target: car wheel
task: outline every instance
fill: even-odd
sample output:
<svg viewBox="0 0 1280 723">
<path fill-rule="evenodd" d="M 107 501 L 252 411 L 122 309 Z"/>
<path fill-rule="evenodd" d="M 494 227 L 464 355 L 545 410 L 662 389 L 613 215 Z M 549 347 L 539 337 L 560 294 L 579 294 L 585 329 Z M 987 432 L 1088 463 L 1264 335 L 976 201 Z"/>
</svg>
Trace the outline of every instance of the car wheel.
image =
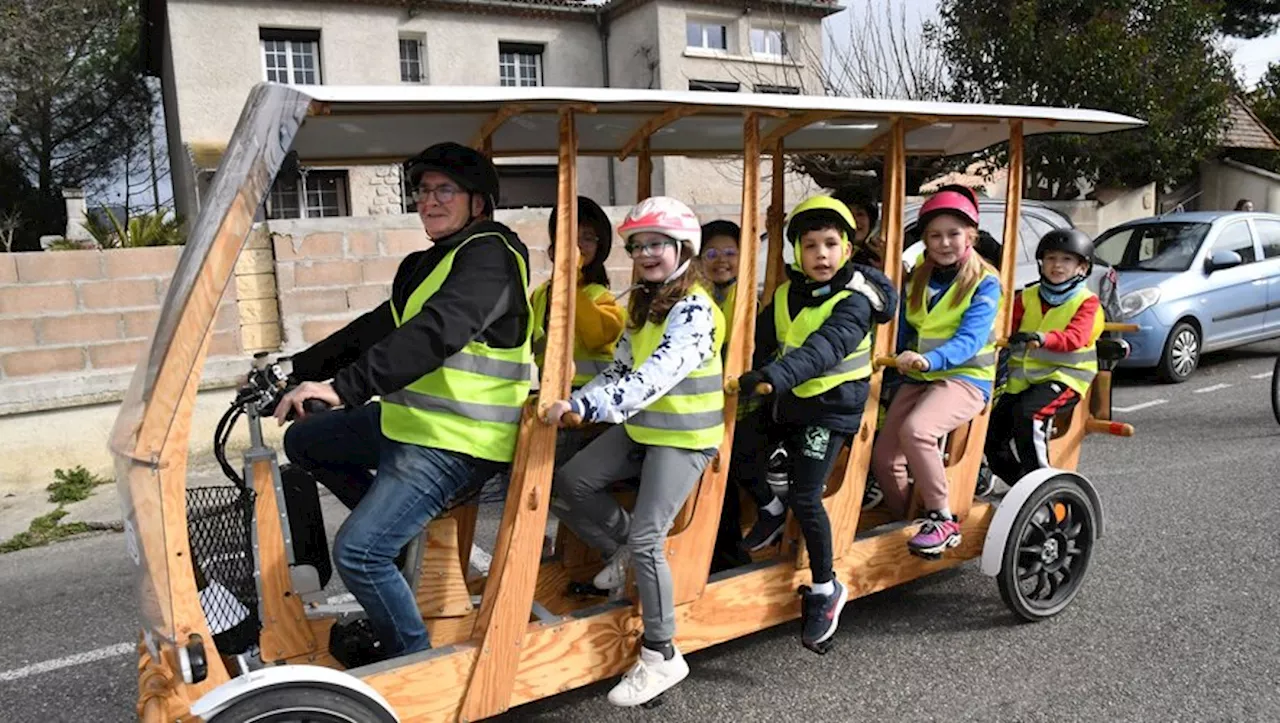
<svg viewBox="0 0 1280 723">
<path fill-rule="evenodd" d="M 1201 350 L 1201 342 L 1200 335 L 1195 326 L 1183 320 L 1175 325 L 1166 342 L 1164 351 L 1158 369 L 1159 378 L 1168 383 L 1181 383 L 1187 380 L 1198 366 Z"/>
</svg>

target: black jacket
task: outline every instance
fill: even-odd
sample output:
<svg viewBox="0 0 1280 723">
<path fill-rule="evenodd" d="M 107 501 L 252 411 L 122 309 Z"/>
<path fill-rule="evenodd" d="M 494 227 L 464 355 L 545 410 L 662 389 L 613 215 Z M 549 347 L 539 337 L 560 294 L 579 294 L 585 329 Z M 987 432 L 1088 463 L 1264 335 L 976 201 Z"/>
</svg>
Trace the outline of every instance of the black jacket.
<svg viewBox="0 0 1280 723">
<path fill-rule="evenodd" d="M 789 390 L 829 369 L 855 350 L 876 324 L 889 322 L 897 312 L 898 295 L 887 277 L 875 268 L 850 263 L 833 282 L 838 286 L 849 284 L 854 293 L 837 303 L 829 316 L 816 331 L 809 335 L 801 347 L 777 359 L 777 342 L 772 298 L 757 318 L 753 368 L 760 371 L 775 390 L 772 404 L 776 420 L 784 423 L 820 426 L 850 435 L 858 431 L 870 384 L 866 379 L 846 382 L 809 399 L 797 397 Z M 813 297 L 809 292 L 815 285 L 793 269 L 787 269 L 791 282 L 788 295 L 788 307 L 793 316 L 805 307 L 820 305 L 830 297 L 826 294 Z"/>
<path fill-rule="evenodd" d="M 527 270 L 522 280 L 518 264 L 505 244 L 493 236 L 470 242 L 455 256 L 450 274 L 417 315 L 399 329 L 395 325 L 390 303 L 403 310 L 410 296 L 448 252 L 469 238 L 482 233 L 499 232 L 523 258 L 528 269 L 528 250 L 515 233 L 505 225 L 483 219 L 423 250 L 409 254 L 400 264 L 393 283 L 391 299 L 292 358 L 293 376 L 297 381 L 318 381 L 332 378 L 335 391 L 347 407 L 359 406 L 374 396 L 390 394 L 442 366 L 444 360 L 475 339 L 497 348 L 514 348 L 523 342 L 529 321 L 524 291 L 528 283 Z"/>
</svg>

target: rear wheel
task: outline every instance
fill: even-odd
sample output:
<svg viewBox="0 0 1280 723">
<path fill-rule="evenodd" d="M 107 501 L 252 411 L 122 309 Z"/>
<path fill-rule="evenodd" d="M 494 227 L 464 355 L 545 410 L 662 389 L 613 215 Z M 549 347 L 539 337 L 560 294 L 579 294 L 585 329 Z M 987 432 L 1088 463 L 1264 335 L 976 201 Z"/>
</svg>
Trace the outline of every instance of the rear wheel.
<svg viewBox="0 0 1280 723">
<path fill-rule="evenodd" d="M 1068 606 L 1078 592 L 1092 557 L 1097 531 L 1097 513 L 1089 496 L 1079 481 L 1068 475 L 1062 475 L 1047 482 L 1026 501 L 1016 517 L 1003 551 L 1002 566 L 997 581 L 1002 599 L 1015 614 L 1027 621 L 1039 621 L 1056 615 Z"/>
<path fill-rule="evenodd" d="M 294 685 L 264 689 L 238 701 L 213 717 L 210 723 L 394 723 L 394 718 L 380 706 L 357 694 L 310 685 Z"/>
<path fill-rule="evenodd" d="M 1166 342 L 1164 351 L 1158 367 L 1158 374 L 1163 381 L 1171 383 L 1181 383 L 1187 380 L 1197 368 L 1201 352 L 1201 337 L 1195 326 L 1186 321 L 1182 321 L 1174 326 Z"/>
</svg>

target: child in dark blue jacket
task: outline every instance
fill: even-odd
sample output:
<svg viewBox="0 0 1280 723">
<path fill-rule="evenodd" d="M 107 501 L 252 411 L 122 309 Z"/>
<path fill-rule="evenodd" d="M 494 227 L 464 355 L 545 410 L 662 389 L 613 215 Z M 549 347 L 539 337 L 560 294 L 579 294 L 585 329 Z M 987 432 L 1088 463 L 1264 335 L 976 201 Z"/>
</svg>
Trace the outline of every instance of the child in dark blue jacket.
<svg viewBox="0 0 1280 723">
<path fill-rule="evenodd" d="M 859 428 L 871 377 L 871 333 L 874 325 L 893 319 L 898 297 L 889 280 L 879 270 L 851 263 L 851 242 L 857 226 L 844 203 L 820 195 L 798 205 L 789 219 L 787 233 L 796 253 L 785 282 L 757 317 L 753 369 L 740 377 L 741 394 L 749 398 L 761 382 L 771 385 L 774 391 L 761 407 L 738 421 L 715 562 L 718 569 L 748 562 L 747 552 L 762 549 L 778 540 L 786 520 L 784 503 L 776 497 L 765 477 L 769 454 L 782 442 L 790 461 L 788 502 L 801 527 L 810 558 L 813 586 L 804 589 L 804 645 L 817 650 L 834 633 L 848 590 L 834 577 L 830 523 L 822 502 L 824 486 L 845 443 Z M 758 506 L 757 521 L 744 540 L 741 536 L 737 485 L 746 488 Z"/>
</svg>

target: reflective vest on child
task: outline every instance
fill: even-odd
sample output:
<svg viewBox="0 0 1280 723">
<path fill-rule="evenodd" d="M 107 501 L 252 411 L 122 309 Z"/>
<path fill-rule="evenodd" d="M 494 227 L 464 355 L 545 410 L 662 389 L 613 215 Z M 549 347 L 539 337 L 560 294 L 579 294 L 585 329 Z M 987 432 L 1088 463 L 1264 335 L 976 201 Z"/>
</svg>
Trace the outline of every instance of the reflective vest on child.
<svg viewBox="0 0 1280 723">
<path fill-rule="evenodd" d="M 575 389 L 582 387 L 608 366 L 613 360 L 613 343 L 602 352 L 591 352 L 585 347 L 580 336 L 576 331 L 573 337 L 573 355 L 575 371 L 570 386 Z M 534 290 L 531 300 L 533 319 L 532 341 L 536 343 L 545 337 L 546 333 L 545 325 L 550 294 L 550 280 Z M 604 285 L 591 283 L 581 288 L 593 302 L 609 291 Z M 540 370 L 543 366 L 545 352 L 538 352 L 534 358 Z"/>
<path fill-rule="evenodd" d="M 699 285 L 694 285 L 689 293 L 703 297 L 711 307 L 715 326 L 712 355 L 664 395 L 635 414 L 624 423 L 629 438 L 640 444 L 700 450 L 718 447 L 724 438 L 723 406 L 724 399 L 721 356 L 720 352 L 725 333 L 724 316 L 709 293 Z M 639 368 L 655 351 L 672 319 L 670 314 L 662 325 L 648 322 L 639 330 L 631 334 L 633 368 Z"/>
<path fill-rule="evenodd" d="M 847 289 L 834 293 L 820 305 L 803 308 L 792 318 L 788 305 L 788 292 L 791 282 L 787 281 L 776 289 L 773 302 L 775 329 L 779 357 L 791 352 L 800 347 L 810 334 L 814 333 L 830 315 L 837 304 L 853 293 Z M 856 349 L 833 367 L 793 388 L 790 392 L 798 397 L 806 398 L 816 396 L 846 382 L 870 377 L 872 370 L 870 353 L 872 336 L 869 332 L 862 339 Z"/>
<path fill-rule="evenodd" d="M 528 324 L 522 346 L 506 349 L 494 348 L 474 339 L 456 353 L 444 360 L 442 366 L 414 381 L 405 387 L 382 398 L 381 429 L 387 438 L 404 443 L 451 451 L 497 462 L 509 462 L 513 459 L 523 405 L 529 394 L 532 356 L 530 338 L 532 324 Z M 523 258 L 508 245 L 500 233 L 472 236 L 447 253 L 409 297 L 402 311 L 391 305 L 396 327 L 402 326 L 416 316 L 450 273 L 457 252 L 468 243 L 489 235 L 500 239 L 516 258 L 522 285 L 520 298 L 527 305 L 527 272 Z"/>
<path fill-rule="evenodd" d="M 1011 350 L 1009 358 L 1009 379 L 1005 392 L 1011 394 L 1021 393 L 1032 385 L 1058 381 L 1084 396 L 1097 373 L 1096 340 L 1106 320 L 1100 305 L 1096 312 L 1089 345 L 1070 352 L 1049 351 L 1042 347 L 1024 350 Z M 1033 285 L 1022 291 L 1023 313 L 1018 331 L 1047 333 L 1066 329 L 1083 303 L 1096 295 L 1083 285 L 1073 296 L 1063 303 L 1044 312 L 1037 288 Z"/>
<path fill-rule="evenodd" d="M 918 305 L 910 301 L 912 295 L 908 290 L 907 320 L 916 332 L 915 352 L 922 354 L 937 348 L 950 340 L 958 329 L 978 287 L 984 279 L 996 276 L 984 268 L 983 276 L 953 306 L 953 300 L 959 295 L 957 283 L 953 282 L 929 309 L 926 289 Z M 975 355 L 954 368 L 944 370 L 920 372 L 914 370 L 907 373 L 908 378 L 924 381 L 932 381 L 949 378 L 966 377 L 990 381 L 994 381 L 996 370 L 996 332 L 993 324 L 984 345 Z M 921 279 L 919 283 L 927 283 L 927 279 Z"/>
</svg>

